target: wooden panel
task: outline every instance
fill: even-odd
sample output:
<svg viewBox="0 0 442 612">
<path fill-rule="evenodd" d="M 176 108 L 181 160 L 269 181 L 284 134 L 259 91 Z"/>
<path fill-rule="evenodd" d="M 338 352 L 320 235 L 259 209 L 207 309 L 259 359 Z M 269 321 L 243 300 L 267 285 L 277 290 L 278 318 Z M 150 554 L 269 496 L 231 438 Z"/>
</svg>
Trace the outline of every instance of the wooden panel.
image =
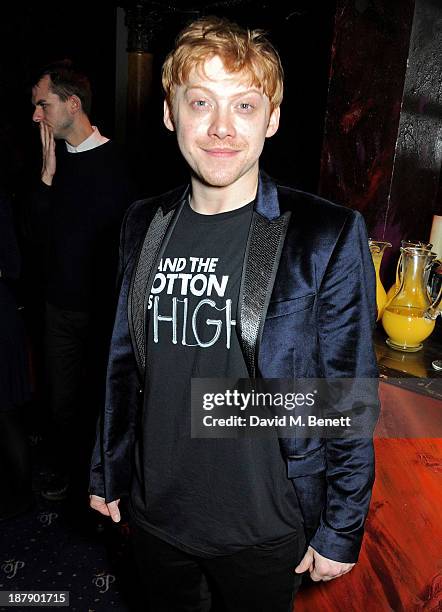
<svg viewBox="0 0 442 612">
<path fill-rule="evenodd" d="M 358 564 L 348 575 L 327 583 L 314 583 L 310 581 L 304 585 L 296 600 L 296 612 L 327 611 L 359 612 L 369 607 L 377 612 L 404 611 L 441 612 L 442 605 L 442 439 L 417 438 L 401 439 L 377 438 L 375 442 L 376 454 L 376 479 L 370 511 L 366 525 L 366 535 Z M 380 392 L 383 411 L 393 405 L 398 411 L 402 405 L 407 409 L 415 405 L 433 404 L 433 408 L 439 408 L 442 416 L 442 402 L 389 385 L 381 383 Z"/>
</svg>

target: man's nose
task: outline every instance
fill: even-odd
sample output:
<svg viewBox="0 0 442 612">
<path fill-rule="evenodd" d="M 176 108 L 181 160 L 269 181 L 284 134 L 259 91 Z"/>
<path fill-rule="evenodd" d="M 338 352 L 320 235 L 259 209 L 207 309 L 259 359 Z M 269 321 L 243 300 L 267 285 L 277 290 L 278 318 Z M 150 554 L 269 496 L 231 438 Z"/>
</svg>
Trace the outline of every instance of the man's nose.
<svg viewBox="0 0 442 612">
<path fill-rule="evenodd" d="M 37 123 L 42 121 L 43 117 L 43 113 L 41 108 L 40 107 L 36 107 L 34 111 L 32 116 L 32 120 Z"/>
<path fill-rule="evenodd" d="M 230 111 L 227 109 L 216 109 L 213 114 L 211 123 L 208 132 L 210 136 L 215 136 L 222 139 L 229 136 L 233 138 L 236 134 L 233 118 Z"/>
</svg>

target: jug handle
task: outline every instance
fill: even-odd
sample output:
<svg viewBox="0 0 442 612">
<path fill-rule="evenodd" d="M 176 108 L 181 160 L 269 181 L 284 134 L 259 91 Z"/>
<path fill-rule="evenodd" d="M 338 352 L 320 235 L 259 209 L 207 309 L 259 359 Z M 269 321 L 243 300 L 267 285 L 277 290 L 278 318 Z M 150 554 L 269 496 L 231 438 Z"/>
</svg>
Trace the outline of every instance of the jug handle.
<svg viewBox="0 0 442 612">
<path fill-rule="evenodd" d="M 438 259 L 434 259 L 429 263 L 425 269 L 428 270 L 431 275 L 431 271 L 434 266 L 441 267 L 442 267 L 442 260 Z M 429 302 L 431 303 L 433 299 L 431 294 L 428 288 L 429 286 L 428 282 L 427 282 L 426 287 L 426 292 Z M 428 280 L 430 278 L 428 277 L 427 281 Z"/>
<path fill-rule="evenodd" d="M 437 296 L 434 300 L 426 310 L 424 314 L 424 319 L 435 320 L 440 313 L 441 315 L 440 303 L 442 296 L 442 283 Z M 432 264 L 441 261 L 439 260 L 433 260 Z M 432 297 L 429 296 L 430 302 Z M 427 293 L 428 295 L 428 288 Z M 442 266 L 442 262 L 441 263 Z"/>
</svg>

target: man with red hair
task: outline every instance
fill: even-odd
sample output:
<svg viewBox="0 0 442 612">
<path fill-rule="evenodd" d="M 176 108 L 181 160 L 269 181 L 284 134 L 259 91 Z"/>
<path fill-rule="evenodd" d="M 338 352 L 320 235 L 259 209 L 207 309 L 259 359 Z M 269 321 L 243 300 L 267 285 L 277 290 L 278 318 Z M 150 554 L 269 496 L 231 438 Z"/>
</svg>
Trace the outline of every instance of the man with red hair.
<svg viewBox="0 0 442 612">
<path fill-rule="evenodd" d="M 191 379 L 196 378 L 262 378 L 377 377 L 371 335 L 375 317 L 375 287 L 364 222 L 358 213 L 291 188 L 279 186 L 258 169 L 264 142 L 278 130 L 284 78 L 278 54 L 260 30 L 249 31 L 220 18 L 204 18 L 191 24 L 180 34 L 163 67 L 164 124 L 176 133 L 179 147 L 191 171 L 190 185 L 150 200 L 136 202 L 126 215 L 121 238 L 121 291 L 110 355 L 106 406 L 92 467 L 90 506 L 118 522 L 120 497 L 129 496 L 137 562 L 148 583 L 147 598 L 153 611 L 200 610 L 200 586 L 204 575 L 211 590 L 213 610 L 288 612 L 304 571 L 309 570 L 313 580 L 330 580 L 351 570 L 358 557 L 373 479 L 373 446 L 370 436 L 360 440 L 307 438 L 247 437 L 196 439 L 191 436 Z M 368 412 L 373 425 L 377 414 L 376 402 Z"/>
</svg>

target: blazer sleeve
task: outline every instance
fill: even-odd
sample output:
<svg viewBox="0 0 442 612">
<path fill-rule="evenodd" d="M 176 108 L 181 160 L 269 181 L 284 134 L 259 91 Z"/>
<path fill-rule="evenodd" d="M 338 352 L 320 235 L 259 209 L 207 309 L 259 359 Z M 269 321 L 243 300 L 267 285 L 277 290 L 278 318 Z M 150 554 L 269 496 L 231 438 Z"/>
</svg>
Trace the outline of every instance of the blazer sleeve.
<svg viewBox="0 0 442 612">
<path fill-rule="evenodd" d="M 128 319 L 128 296 L 136 249 L 129 229 L 131 214 L 135 205 L 128 209 L 123 221 L 120 237 L 118 280 L 119 295 L 110 347 L 106 381 L 106 392 L 104 409 L 100 415 L 97 425 L 97 434 L 91 462 L 89 492 L 104 498 L 109 502 L 128 494 L 129 490 L 132 465 L 132 451 L 135 434 L 135 425 L 141 388 L 136 362 L 132 347 Z"/>
<path fill-rule="evenodd" d="M 365 521 L 368 511 L 374 479 L 374 452 L 372 435 L 379 413 L 379 403 L 377 389 L 378 372 L 372 338 L 373 329 L 376 319 L 376 304 L 375 277 L 364 220 L 359 213 L 352 211 L 344 225 L 327 266 L 318 293 L 318 327 L 321 367 L 324 378 L 349 378 L 355 381 L 349 385 L 356 391 L 364 387 L 362 379 L 375 379 L 369 387 L 371 391 L 351 400 L 363 400 L 363 410 L 352 416 L 352 425 L 360 426 L 364 432 L 364 438 L 325 439 L 326 461 L 326 501 L 321 517 L 319 526 L 310 542 L 311 546 L 325 557 L 342 562 L 356 562 L 362 542 Z M 343 410 L 342 406 L 333 406 L 333 410 Z"/>
</svg>

